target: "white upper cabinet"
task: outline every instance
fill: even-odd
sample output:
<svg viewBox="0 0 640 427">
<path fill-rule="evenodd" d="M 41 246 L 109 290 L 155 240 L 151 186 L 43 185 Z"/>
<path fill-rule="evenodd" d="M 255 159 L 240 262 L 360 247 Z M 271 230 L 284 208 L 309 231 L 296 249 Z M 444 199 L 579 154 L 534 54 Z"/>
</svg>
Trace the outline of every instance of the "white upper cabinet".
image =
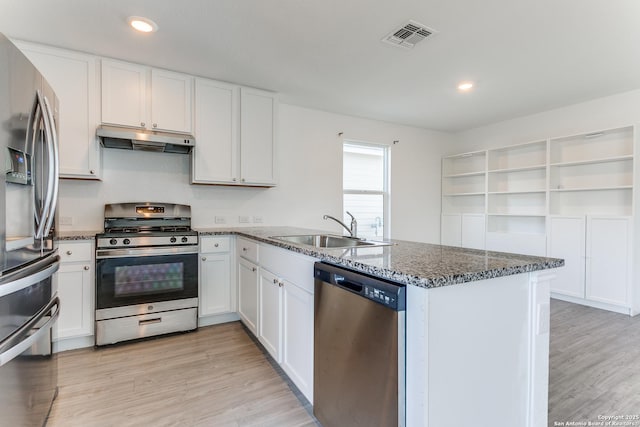
<svg viewBox="0 0 640 427">
<path fill-rule="evenodd" d="M 196 146 L 193 153 L 192 164 L 192 183 L 271 187 L 275 185 L 275 123 L 277 107 L 276 97 L 273 93 L 205 79 L 197 79 L 195 95 L 195 126 Z"/>
<path fill-rule="evenodd" d="M 193 77 L 186 75 L 163 70 L 152 69 L 141 65 L 112 60 L 102 59 L 102 123 L 156 130 L 161 130 L 188 133 L 192 132 L 192 119 Z"/>
<path fill-rule="evenodd" d="M 145 128 L 147 127 L 147 80 L 148 68 L 140 65 L 103 59 L 102 64 L 102 123 Z"/>
<path fill-rule="evenodd" d="M 18 46 L 29 59 L 40 71 L 53 88 L 59 100 L 59 126 L 60 174 L 62 178 L 101 179 L 101 153 L 99 143 L 96 137 L 96 127 L 99 123 L 98 111 L 99 105 L 99 91 L 95 56 L 88 55 L 30 43 L 18 42 Z"/>
<path fill-rule="evenodd" d="M 197 142 L 192 157 L 192 182 L 208 184 L 228 184 L 237 183 L 239 178 L 238 151 L 238 86 L 206 79 L 196 79 L 195 86 L 195 134 Z"/>
<path fill-rule="evenodd" d="M 240 163 L 241 183 L 247 185 L 275 185 L 275 122 L 277 105 L 275 95 L 270 92 L 246 88 L 241 88 L 240 93 L 241 122 L 240 129 Z"/>
<path fill-rule="evenodd" d="M 151 128 L 155 130 L 168 130 L 186 133 L 192 133 L 192 109 L 193 79 L 191 76 L 163 70 L 151 69 Z"/>
</svg>

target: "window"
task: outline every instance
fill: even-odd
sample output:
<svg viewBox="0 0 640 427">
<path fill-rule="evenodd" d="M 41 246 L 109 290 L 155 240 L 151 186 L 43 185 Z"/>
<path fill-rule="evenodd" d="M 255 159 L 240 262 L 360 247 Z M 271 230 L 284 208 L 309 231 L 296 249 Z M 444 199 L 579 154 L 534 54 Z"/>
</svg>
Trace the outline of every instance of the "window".
<svg viewBox="0 0 640 427">
<path fill-rule="evenodd" d="M 389 238 L 388 220 L 389 204 L 389 187 L 388 183 L 389 171 L 389 150 L 387 146 L 345 141 L 343 148 L 343 202 L 344 210 L 350 212 L 356 217 L 358 224 L 358 237 L 370 239 Z M 349 226 L 351 219 L 345 212 L 343 221 Z"/>
</svg>

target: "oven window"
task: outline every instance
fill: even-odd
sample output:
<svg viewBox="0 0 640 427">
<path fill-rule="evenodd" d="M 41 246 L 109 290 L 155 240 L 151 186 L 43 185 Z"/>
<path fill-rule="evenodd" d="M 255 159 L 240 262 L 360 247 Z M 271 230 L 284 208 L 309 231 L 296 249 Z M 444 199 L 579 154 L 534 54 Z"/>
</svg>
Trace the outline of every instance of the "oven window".
<svg viewBox="0 0 640 427">
<path fill-rule="evenodd" d="M 96 260 L 96 308 L 101 309 L 189 298 L 198 298 L 198 253 L 180 254 L 105 258 Z"/>
<path fill-rule="evenodd" d="M 115 297 L 125 297 L 149 294 L 182 291 L 184 288 L 183 275 L 183 263 L 179 262 L 169 263 L 126 266 L 119 266 L 115 267 L 115 282 L 114 291 Z"/>
</svg>

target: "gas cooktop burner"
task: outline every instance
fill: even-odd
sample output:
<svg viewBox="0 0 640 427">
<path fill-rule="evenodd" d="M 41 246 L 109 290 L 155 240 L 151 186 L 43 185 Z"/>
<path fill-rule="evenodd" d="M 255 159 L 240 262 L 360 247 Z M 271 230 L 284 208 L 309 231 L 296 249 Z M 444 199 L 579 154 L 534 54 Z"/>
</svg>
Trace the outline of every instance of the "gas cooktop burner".
<svg viewBox="0 0 640 427">
<path fill-rule="evenodd" d="M 187 232 L 191 230 L 190 227 L 186 226 L 161 226 L 159 231 L 166 232 Z"/>
<path fill-rule="evenodd" d="M 128 228 L 118 227 L 115 227 L 105 230 L 106 233 L 139 233 L 141 230 L 138 228 Z"/>
<path fill-rule="evenodd" d="M 105 206 L 105 233 L 97 235 L 97 243 L 96 247 L 101 249 L 110 248 L 172 246 L 198 245 L 198 233 L 191 229 L 191 215 L 190 206 L 183 205 L 142 202 L 138 203 L 110 204 Z"/>
</svg>

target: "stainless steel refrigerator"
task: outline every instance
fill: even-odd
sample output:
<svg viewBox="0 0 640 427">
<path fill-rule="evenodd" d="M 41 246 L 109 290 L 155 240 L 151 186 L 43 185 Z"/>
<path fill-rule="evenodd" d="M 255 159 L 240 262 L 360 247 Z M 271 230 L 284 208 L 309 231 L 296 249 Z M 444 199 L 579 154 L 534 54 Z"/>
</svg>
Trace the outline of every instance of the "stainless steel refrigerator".
<svg viewBox="0 0 640 427">
<path fill-rule="evenodd" d="M 58 103 L 53 91 L 33 65 L 7 38 L 0 34 L 0 166 L 4 165 L 5 172 L 0 175 L 0 426 L 44 426 L 57 391 L 57 366 L 55 356 L 52 352 L 52 328 L 57 319 L 60 308 L 59 300 L 53 291 L 52 277 L 60 265 L 55 244 L 55 228 L 54 223 L 58 189 L 58 145 L 56 128 Z"/>
</svg>

